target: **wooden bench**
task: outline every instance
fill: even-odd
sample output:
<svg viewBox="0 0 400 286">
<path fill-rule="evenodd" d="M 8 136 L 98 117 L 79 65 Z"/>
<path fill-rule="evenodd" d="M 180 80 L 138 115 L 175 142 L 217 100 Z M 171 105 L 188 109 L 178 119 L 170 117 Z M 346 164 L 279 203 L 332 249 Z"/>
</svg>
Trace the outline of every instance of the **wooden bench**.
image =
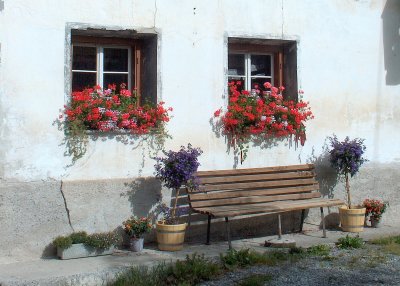
<svg viewBox="0 0 400 286">
<path fill-rule="evenodd" d="M 209 171 L 201 171 L 197 172 L 200 182 L 198 190 L 191 190 L 187 189 L 189 205 L 193 212 L 208 215 L 207 236 L 206 244 L 210 244 L 210 227 L 212 218 L 225 218 L 229 248 L 231 248 L 229 218 L 241 215 L 247 215 L 265 213 L 278 213 L 278 233 L 281 238 L 281 217 L 280 213 L 289 211 L 302 210 L 300 232 L 302 228 L 306 209 L 320 207 L 323 231 L 323 237 L 326 237 L 323 207 L 337 206 L 345 204 L 340 200 L 320 198 L 319 185 L 315 178 L 314 165 L 309 163 L 303 165 L 281 166 L 275 167 Z"/>
</svg>

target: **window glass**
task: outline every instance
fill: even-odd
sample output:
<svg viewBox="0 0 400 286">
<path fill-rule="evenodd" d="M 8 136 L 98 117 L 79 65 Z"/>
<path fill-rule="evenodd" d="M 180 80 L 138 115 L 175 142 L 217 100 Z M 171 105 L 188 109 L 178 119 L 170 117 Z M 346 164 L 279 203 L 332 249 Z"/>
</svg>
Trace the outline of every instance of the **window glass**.
<svg viewBox="0 0 400 286">
<path fill-rule="evenodd" d="M 228 59 L 228 75 L 231 76 L 245 76 L 245 55 L 243 54 L 229 54 Z"/>
<path fill-rule="evenodd" d="M 104 48 L 104 71 L 124 72 L 128 72 L 128 49 L 110 48 Z"/>
<path fill-rule="evenodd" d="M 269 55 L 251 55 L 251 76 L 271 76 L 271 56 Z"/>
<path fill-rule="evenodd" d="M 97 52 L 96 47 L 95 47 L 74 46 L 73 49 L 73 62 L 72 69 L 75 70 L 85 70 L 96 71 L 97 63 Z"/>
<path fill-rule="evenodd" d="M 88 72 L 73 72 L 72 75 L 72 91 L 80 91 L 87 87 L 92 87 L 96 85 L 96 79 L 97 75 L 94 71 L 94 73 Z"/>
<path fill-rule="evenodd" d="M 103 88 L 107 88 L 108 86 L 108 84 L 116 84 L 118 88 L 119 86 L 119 85 L 123 83 L 127 84 L 128 82 L 128 74 L 118 74 L 106 73 L 105 75 L 104 73 Z"/>
</svg>

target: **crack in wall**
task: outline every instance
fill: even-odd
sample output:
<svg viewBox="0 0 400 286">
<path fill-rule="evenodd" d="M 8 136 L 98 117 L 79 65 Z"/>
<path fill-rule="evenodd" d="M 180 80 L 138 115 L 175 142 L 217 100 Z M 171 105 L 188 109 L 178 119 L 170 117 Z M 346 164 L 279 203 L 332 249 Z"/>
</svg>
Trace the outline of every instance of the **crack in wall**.
<svg viewBox="0 0 400 286">
<path fill-rule="evenodd" d="M 63 186 L 63 181 L 61 181 L 60 187 L 60 191 L 64 201 L 65 211 L 66 209 L 69 224 L 73 232 L 74 232 L 74 229 L 72 225 L 70 214 L 70 212 L 68 208 L 66 198 L 62 188 Z"/>
<path fill-rule="evenodd" d="M 156 23 L 157 11 L 158 9 L 157 4 L 157 0 L 155 0 L 154 3 L 154 7 L 155 11 L 154 9 L 153 22 L 153 28 L 155 28 Z"/>
</svg>

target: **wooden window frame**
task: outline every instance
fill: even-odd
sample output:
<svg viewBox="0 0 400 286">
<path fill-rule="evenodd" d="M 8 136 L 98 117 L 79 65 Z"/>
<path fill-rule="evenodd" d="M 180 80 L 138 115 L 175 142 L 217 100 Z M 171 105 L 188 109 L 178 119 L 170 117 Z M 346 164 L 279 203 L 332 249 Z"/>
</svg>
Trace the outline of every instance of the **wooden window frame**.
<svg viewBox="0 0 400 286">
<path fill-rule="evenodd" d="M 128 71 L 131 75 L 129 79 L 130 83 L 135 83 L 130 85 L 130 90 L 135 89 L 137 93 L 138 98 L 138 102 L 140 102 L 141 86 L 141 57 L 142 53 L 141 50 L 142 46 L 140 41 L 134 39 L 124 38 L 98 37 L 90 36 L 72 35 L 71 39 L 72 47 L 75 46 L 90 46 L 102 48 L 128 48 L 130 52 L 130 62 L 128 65 Z M 97 68 L 97 73 L 99 73 L 99 62 Z M 95 80 L 98 80 L 99 76 L 97 76 Z M 72 67 L 71 72 L 72 74 Z"/>
<path fill-rule="evenodd" d="M 283 50 L 282 46 L 278 45 L 271 45 L 267 44 L 263 45 L 259 44 L 239 43 L 228 43 L 228 54 L 243 54 L 254 55 L 258 54 L 265 55 L 272 55 L 272 62 L 273 70 L 272 77 L 273 79 L 272 84 L 276 86 L 283 86 L 284 81 L 283 78 L 283 65 L 284 65 L 283 61 L 284 59 L 283 54 Z M 246 73 L 246 80 L 248 76 Z"/>
</svg>

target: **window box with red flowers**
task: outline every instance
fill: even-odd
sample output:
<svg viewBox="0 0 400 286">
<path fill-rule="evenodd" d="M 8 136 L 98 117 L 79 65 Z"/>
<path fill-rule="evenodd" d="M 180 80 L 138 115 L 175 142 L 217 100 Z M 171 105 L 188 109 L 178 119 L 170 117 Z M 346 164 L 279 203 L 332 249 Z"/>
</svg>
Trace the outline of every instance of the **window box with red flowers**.
<svg viewBox="0 0 400 286">
<path fill-rule="evenodd" d="M 121 84 L 119 88 L 114 85 L 109 85 L 107 89 L 102 89 L 99 85 L 92 88 L 87 88 L 81 91 L 73 92 L 69 104 L 64 107 L 63 113 L 65 116 L 63 124 L 66 135 L 70 138 L 69 147 L 69 154 L 73 156 L 74 161 L 83 155 L 86 148 L 88 134 L 95 132 L 116 132 L 124 134 L 131 134 L 138 135 L 149 134 L 153 132 L 164 133 L 164 124 L 170 120 L 169 112 L 173 109 L 164 107 L 164 102 L 160 102 L 155 105 L 145 104 L 141 106 L 138 105 L 136 93 L 128 91 L 125 84 Z"/>
<path fill-rule="evenodd" d="M 241 81 L 237 82 L 233 81 L 229 83 L 229 101 L 226 111 L 218 110 L 214 113 L 222 127 L 222 133 L 227 135 L 232 145 L 239 148 L 241 155 L 241 163 L 245 160 L 250 142 L 272 138 L 292 137 L 303 146 L 306 139 L 306 129 L 305 122 L 313 117 L 312 113 L 307 103 L 301 100 L 296 102 L 292 100 L 285 100 L 282 94 L 284 87 L 277 88 L 266 82 L 263 90 L 257 86 L 251 92 L 244 90 L 240 90 Z"/>
</svg>

